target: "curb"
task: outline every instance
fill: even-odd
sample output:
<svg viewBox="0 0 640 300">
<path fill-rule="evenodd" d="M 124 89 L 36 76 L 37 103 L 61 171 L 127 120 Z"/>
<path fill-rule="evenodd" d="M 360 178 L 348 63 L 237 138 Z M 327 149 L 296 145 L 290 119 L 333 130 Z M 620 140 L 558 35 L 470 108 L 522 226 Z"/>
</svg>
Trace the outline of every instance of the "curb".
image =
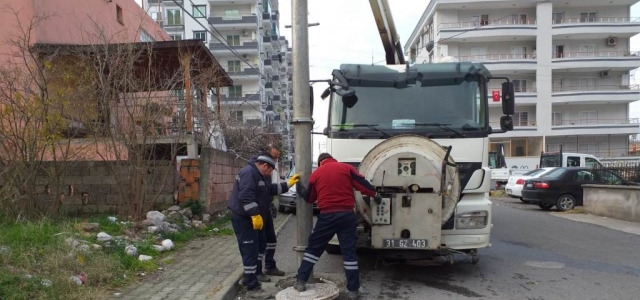
<svg viewBox="0 0 640 300">
<path fill-rule="evenodd" d="M 240 291 L 241 289 L 239 282 L 242 278 L 243 274 L 243 268 L 239 267 L 226 278 L 222 283 L 222 287 L 218 293 L 211 299 L 218 300 L 233 300 Z M 292 216 L 294 214 L 289 214 L 285 219 L 275 230 L 276 236 L 286 224 Z"/>
</svg>

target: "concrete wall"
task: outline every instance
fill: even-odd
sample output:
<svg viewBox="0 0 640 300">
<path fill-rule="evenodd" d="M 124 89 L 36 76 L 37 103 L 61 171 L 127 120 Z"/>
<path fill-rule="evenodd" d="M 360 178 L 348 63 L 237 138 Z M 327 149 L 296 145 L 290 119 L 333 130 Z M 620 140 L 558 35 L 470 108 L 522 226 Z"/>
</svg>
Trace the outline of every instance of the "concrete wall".
<svg viewBox="0 0 640 300">
<path fill-rule="evenodd" d="M 622 220 L 636 222 L 640 222 L 640 187 L 613 186 L 599 185 L 583 185 L 584 197 L 584 208 L 587 213 Z"/>
<path fill-rule="evenodd" d="M 37 205 L 45 211 L 49 211 L 48 207 L 53 206 L 55 201 L 59 201 L 61 205 L 61 212 L 76 214 L 101 213 L 116 213 L 126 211 L 130 206 L 127 196 L 130 191 L 130 167 L 127 163 L 83 161 L 79 162 L 41 162 L 41 168 L 37 173 L 35 192 L 37 199 Z M 173 204 L 176 178 L 175 167 L 168 161 L 157 161 L 149 168 L 145 179 L 145 192 L 144 209 L 167 208 Z M 61 176 L 55 176 L 56 171 L 61 172 Z"/>
</svg>

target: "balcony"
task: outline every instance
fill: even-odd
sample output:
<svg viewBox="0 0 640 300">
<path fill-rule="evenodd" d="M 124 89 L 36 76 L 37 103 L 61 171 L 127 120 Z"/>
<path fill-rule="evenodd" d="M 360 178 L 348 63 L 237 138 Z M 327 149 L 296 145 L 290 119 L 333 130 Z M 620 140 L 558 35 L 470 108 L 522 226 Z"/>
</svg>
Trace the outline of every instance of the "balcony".
<svg viewBox="0 0 640 300">
<path fill-rule="evenodd" d="M 513 40 L 514 37 L 520 40 L 535 40 L 537 28 L 536 20 L 522 20 L 500 19 L 498 20 L 470 21 L 464 22 L 440 23 L 438 30 L 438 40 L 446 39 L 449 42 L 474 41 L 504 41 Z"/>
<path fill-rule="evenodd" d="M 255 126 L 260 126 L 262 125 L 262 121 L 260 117 L 245 117 L 244 119 L 244 123 L 248 125 Z"/>
<path fill-rule="evenodd" d="M 264 86 L 265 87 L 265 91 L 268 92 L 273 93 L 273 85 L 271 81 L 267 82 L 266 82 Z"/>
<path fill-rule="evenodd" d="M 233 95 L 235 94 L 227 95 L 224 94 L 220 96 L 221 104 L 226 105 L 239 105 L 247 103 L 252 104 L 260 103 L 261 99 L 260 93 L 256 92 L 247 92 L 249 93 L 244 93 L 240 95 Z"/>
<path fill-rule="evenodd" d="M 272 47 L 275 49 L 279 49 L 280 47 L 279 41 L 278 39 L 278 35 L 273 34 L 270 36 L 271 38 Z"/>
<path fill-rule="evenodd" d="M 557 39 L 565 38 L 570 35 L 574 39 L 605 39 L 613 35 L 619 38 L 629 38 L 640 32 L 640 18 L 618 17 L 598 17 L 594 18 L 566 18 L 557 20 L 553 20 L 552 33 Z"/>
<path fill-rule="evenodd" d="M 459 56 L 458 60 L 462 62 L 471 62 L 482 63 L 491 71 L 532 70 L 536 70 L 537 66 L 536 57 L 531 53 L 529 54 L 487 54 L 467 56 Z"/>
<path fill-rule="evenodd" d="M 264 28 L 268 30 L 270 30 L 272 26 L 272 22 L 271 15 L 268 13 L 262 13 L 262 23 Z"/>
<path fill-rule="evenodd" d="M 260 78 L 260 74 L 258 69 L 256 68 L 250 68 L 248 67 L 240 71 L 235 72 L 231 71 L 227 71 L 228 75 L 234 79 L 256 79 Z"/>
<path fill-rule="evenodd" d="M 505 133 L 495 133 L 490 135 L 490 137 L 494 138 L 498 137 L 502 138 L 502 137 L 506 138 L 517 137 L 528 137 L 537 132 L 537 127 L 534 120 L 530 120 L 532 121 L 520 122 L 521 123 L 514 122 L 514 129 Z M 496 122 L 490 122 L 491 127 L 500 130 L 500 124 L 497 120 Z"/>
<path fill-rule="evenodd" d="M 553 53 L 552 66 L 553 69 L 579 69 L 582 71 L 589 71 L 585 69 L 591 69 L 594 71 L 604 70 L 617 71 L 626 71 L 640 67 L 640 52 L 636 51 L 595 51 L 591 52 L 579 52 L 557 53 Z"/>
<path fill-rule="evenodd" d="M 208 20 L 216 29 L 256 29 L 258 24 L 257 21 L 258 20 L 256 15 L 240 15 L 218 14 L 209 15 Z"/>
<path fill-rule="evenodd" d="M 537 89 L 534 85 L 530 87 L 515 87 L 515 102 L 516 106 L 535 106 L 537 103 Z M 491 91 L 501 90 L 501 87 L 494 87 L 496 88 L 489 87 L 488 89 L 490 93 L 488 95 L 489 103 L 489 107 L 501 107 L 502 105 L 501 99 L 498 101 L 493 101 Z"/>
<path fill-rule="evenodd" d="M 264 61 L 264 65 L 265 69 L 272 69 L 272 63 L 271 59 L 265 59 Z"/>
<path fill-rule="evenodd" d="M 552 121 L 552 135 L 591 135 L 628 134 L 640 134 L 640 123 L 638 118 L 619 118 L 617 119 L 556 119 Z"/>
<path fill-rule="evenodd" d="M 233 54 L 229 48 L 233 49 L 239 54 L 252 54 L 257 55 L 259 52 L 258 42 L 254 40 L 252 41 L 245 41 L 238 45 L 229 45 L 216 42 L 211 42 L 209 45 L 211 52 L 215 54 Z"/>
<path fill-rule="evenodd" d="M 269 36 L 264 36 L 263 39 L 263 45 L 265 49 L 266 53 L 267 52 L 273 51 L 273 49 L 271 41 L 271 37 Z"/>
<path fill-rule="evenodd" d="M 275 115 L 273 119 L 274 123 L 282 124 L 281 123 L 281 119 L 280 115 Z"/>
<path fill-rule="evenodd" d="M 279 107 L 281 104 L 281 99 L 280 95 L 274 95 L 272 99 L 273 105 Z"/>
<path fill-rule="evenodd" d="M 552 95 L 552 103 L 575 104 L 597 104 L 620 103 L 628 103 L 636 101 L 640 99 L 640 86 L 636 85 L 598 85 L 594 86 L 572 86 L 554 87 Z"/>
</svg>

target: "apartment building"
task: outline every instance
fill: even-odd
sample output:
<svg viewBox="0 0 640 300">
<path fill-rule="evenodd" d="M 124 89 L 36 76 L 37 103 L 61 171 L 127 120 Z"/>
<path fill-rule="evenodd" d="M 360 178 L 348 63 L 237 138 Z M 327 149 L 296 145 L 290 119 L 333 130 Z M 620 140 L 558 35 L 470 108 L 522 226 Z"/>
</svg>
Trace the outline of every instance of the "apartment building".
<svg viewBox="0 0 640 300">
<path fill-rule="evenodd" d="M 621 157 L 635 154 L 629 151 L 630 139 L 640 133 L 639 119 L 629 117 L 629 104 L 640 99 L 640 92 L 632 71 L 640 66 L 640 53 L 631 48 L 630 38 L 640 32 L 640 19 L 630 15 L 630 6 L 639 1 L 631 0 L 604 1 L 600 0 L 557 0 L 545 1 L 523 0 L 432 0 L 414 30 L 404 48 L 406 56 L 416 63 L 436 62 L 439 57 L 452 56 L 459 60 L 482 63 L 496 76 L 506 76 L 513 80 L 516 93 L 516 112 L 514 116 L 514 130 L 503 134 L 493 134 L 489 137 L 493 147 L 500 143 L 504 144 L 506 156 L 538 156 L 541 151 L 558 151 L 562 145 L 564 151 L 574 151 L 593 154 L 599 157 Z M 501 102 L 489 100 L 491 126 L 498 127 L 501 114 Z M 500 89 L 500 81 L 489 85 L 489 94 Z"/>
<path fill-rule="evenodd" d="M 286 39 L 280 35 L 280 17 L 278 9 L 278 0 L 193 0 L 189 1 L 177 0 L 144 0 L 143 7 L 153 19 L 157 19 L 173 40 L 188 39 L 203 39 L 210 50 L 232 78 L 234 85 L 221 91 L 221 102 L 222 110 L 238 120 L 250 125 L 266 127 L 271 126 L 284 137 L 282 139 L 285 150 L 293 153 L 292 132 L 288 122 L 292 114 L 291 102 L 292 98 L 292 51 Z M 210 96 L 210 103 L 215 101 L 215 97 Z"/>
</svg>

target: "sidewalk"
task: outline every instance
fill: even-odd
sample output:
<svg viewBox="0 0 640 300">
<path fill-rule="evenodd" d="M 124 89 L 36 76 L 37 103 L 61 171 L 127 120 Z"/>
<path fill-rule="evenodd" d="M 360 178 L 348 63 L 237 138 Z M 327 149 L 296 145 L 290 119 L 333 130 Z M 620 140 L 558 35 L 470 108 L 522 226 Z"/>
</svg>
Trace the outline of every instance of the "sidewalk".
<svg viewBox="0 0 640 300">
<path fill-rule="evenodd" d="M 575 221 L 593 224 L 624 232 L 637 235 L 640 235 L 640 223 L 631 222 L 609 218 L 588 214 L 571 214 L 552 212 L 551 215 Z"/>
<path fill-rule="evenodd" d="M 140 282 L 124 288 L 120 291 L 121 295 L 114 298 L 129 300 L 139 299 L 152 300 L 196 300 L 233 298 L 235 294 L 236 284 L 242 273 L 242 263 L 235 236 L 217 236 L 206 239 L 193 241 L 187 244 L 178 251 L 167 256 L 164 260 L 170 259 L 171 263 L 162 270 L 149 275 Z M 292 215 L 280 214 L 273 222 L 277 232 Z"/>
</svg>

